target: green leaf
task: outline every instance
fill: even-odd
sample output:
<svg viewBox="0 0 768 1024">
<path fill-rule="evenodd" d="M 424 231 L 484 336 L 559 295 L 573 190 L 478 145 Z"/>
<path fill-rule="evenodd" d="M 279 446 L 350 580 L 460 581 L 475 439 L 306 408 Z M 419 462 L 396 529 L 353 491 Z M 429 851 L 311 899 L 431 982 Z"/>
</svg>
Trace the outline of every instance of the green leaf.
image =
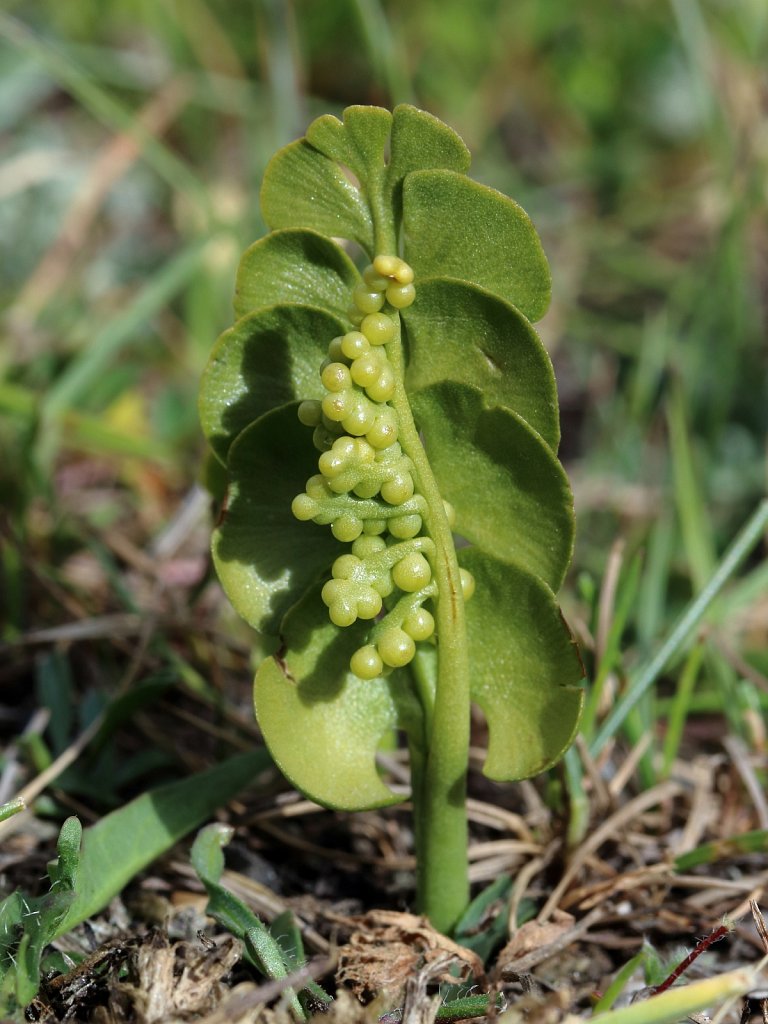
<svg viewBox="0 0 768 1024">
<path fill-rule="evenodd" d="M 308 228 L 329 236 L 345 238 L 355 241 L 371 254 L 373 250 L 373 227 L 369 207 L 360 189 L 348 178 L 334 161 L 326 157 L 302 138 L 278 151 L 267 166 L 261 191 L 261 208 L 266 223 L 272 228 Z"/>
<path fill-rule="evenodd" d="M 4 976 L 9 969 L 13 967 L 13 960 L 12 951 L 23 928 L 24 910 L 24 898 L 17 889 L 0 901 L 0 978 Z"/>
<path fill-rule="evenodd" d="M 632 976 L 638 972 L 638 968 L 644 965 L 648 957 L 648 946 L 646 946 L 622 966 L 617 973 L 594 1006 L 594 1014 L 597 1015 L 611 1009 L 625 988 Z"/>
<path fill-rule="evenodd" d="M 349 329 L 349 325 L 322 309 L 304 305 L 278 305 L 254 313 L 241 319 L 218 339 L 202 377 L 199 408 L 202 427 L 215 453 L 224 462 L 233 442 L 243 430 L 268 411 L 298 399 L 322 398 L 325 393 L 319 378 L 319 365 L 326 356 L 329 340 Z"/>
<path fill-rule="evenodd" d="M 449 127 L 431 114 L 407 104 L 403 104 L 396 107 L 393 113 L 391 140 L 391 154 L 386 176 L 386 187 L 390 193 L 394 192 L 396 200 L 400 204 L 399 190 L 405 176 L 417 170 L 439 168 L 465 173 L 471 164 L 471 155 L 461 137 Z"/>
<path fill-rule="evenodd" d="M 269 931 L 282 950 L 284 961 L 287 967 L 292 971 L 304 966 L 306 960 L 301 932 L 295 916 L 291 910 L 286 910 L 275 918 L 269 926 Z M 330 1006 L 334 999 L 315 981 L 309 978 L 299 997 L 307 1016 L 318 1015 L 318 1005 Z"/>
<path fill-rule="evenodd" d="M 213 823 L 199 833 L 192 848 L 190 860 L 204 885 L 209 897 L 206 912 L 217 920 L 228 931 L 244 943 L 246 958 L 266 977 L 274 979 L 286 977 L 290 966 L 280 945 L 260 919 L 238 898 L 219 883 L 224 867 L 222 847 L 228 843 L 232 835 L 232 829 Z M 293 1009 L 299 1020 L 305 1020 L 306 1016 L 293 990 L 287 988 L 286 993 Z"/>
<path fill-rule="evenodd" d="M 345 109 L 342 121 L 331 115 L 324 115 L 311 123 L 304 138 L 281 149 L 271 160 L 266 171 L 261 193 L 261 205 L 265 220 L 271 228 L 308 228 L 328 236 L 354 240 L 371 256 L 374 250 L 374 217 L 386 216 L 387 205 L 398 222 L 402 205 L 402 187 L 404 179 L 413 172 L 435 168 L 464 173 L 470 165 L 470 154 L 461 138 L 446 125 L 427 113 L 409 105 L 400 105 L 393 113 L 378 107 L 352 106 Z"/>
<path fill-rule="evenodd" d="M 352 675 L 348 668 L 350 656 L 363 643 L 370 624 L 360 622 L 341 630 L 330 622 L 317 587 L 286 617 L 283 630 L 284 651 L 262 663 L 255 680 L 254 698 L 257 718 L 273 759 L 288 779 L 312 800 L 335 809 L 358 810 L 388 805 L 403 800 L 384 784 L 378 774 L 375 756 L 383 737 L 394 728 L 418 729 L 419 713 L 402 673 L 394 673 L 386 678 L 363 681 Z"/>
<path fill-rule="evenodd" d="M 472 950 L 486 963 L 492 952 L 508 937 L 509 927 L 509 895 L 512 888 L 512 877 L 508 874 L 502 874 L 491 883 L 474 898 L 457 924 L 452 936 L 457 943 Z"/>
<path fill-rule="evenodd" d="M 269 927 L 270 933 L 281 948 L 285 963 L 292 969 L 296 969 L 303 965 L 305 958 L 302 934 L 292 910 L 286 910 L 273 919 Z"/>
<path fill-rule="evenodd" d="M 282 303 L 296 303 L 318 307 L 345 320 L 350 301 L 350 292 L 359 280 L 359 275 L 353 263 L 342 249 L 329 239 L 316 232 L 302 229 L 287 229 L 270 233 L 249 247 L 243 255 L 238 270 L 234 306 L 237 316 L 241 317 L 260 309 Z"/>
<path fill-rule="evenodd" d="M 291 513 L 292 499 L 302 491 L 308 478 L 317 472 L 318 452 L 312 447 L 311 430 L 298 421 L 295 404 L 271 411 L 243 432 L 231 448 L 229 460 L 230 485 L 227 508 L 213 538 L 213 558 L 220 581 L 237 612 L 256 629 L 276 636 L 283 615 L 327 569 L 344 548 L 325 527 L 298 521 Z"/>
<path fill-rule="evenodd" d="M 5 820 L 26 809 L 26 803 L 23 797 L 18 797 L 8 802 L 0 805 L 0 822 Z"/>
<path fill-rule="evenodd" d="M 47 944 L 46 931 L 44 927 L 26 929 L 17 948 L 14 956 L 16 963 L 13 973 L 15 984 L 15 998 L 17 1005 L 22 1006 L 29 1005 L 39 989 L 40 965 L 43 947 Z"/>
<path fill-rule="evenodd" d="M 475 549 L 464 549 L 459 552 L 459 562 L 473 573 L 477 584 L 473 598 L 466 605 L 472 698 L 483 710 L 491 735 L 483 774 L 497 781 L 517 780 L 540 773 L 557 761 L 572 741 L 577 728 L 584 693 L 579 685 L 584 673 L 577 650 L 550 590 L 538 579 Z"/>
<path fill-rule="evenodd" d="M 392 115 L 388 110 L 377 107 L 354 105 L 346 108 L 343 113 L 343 122 L 332 115 L 324 115 L 314 120 L 307 130 L 306 138 L 309 143 L 325 156 L 351 169 L 363 185 L 369 177 L 376 178 L 383 169 L 386 149 L 392 123 Z"/>
<path fill-rule="evenodd" d="M 471 384 L 481 389 L 486 406 L 501 405 L 517 413 L 556 451 L 560 434 L 555 379 L 550 359 L 535 331 L 515 307 L 474 285 L 458 281 L 437 278 L 419 282 L 417 301 L 401 313 L 405 325 L 409 356 L 406 384 L 411 391 L 446 380 Z"/>
<path fill-rule="evenodd" d="M 461 174 L 446 170 L 430 170 L 411 173 L 405 181 L 403 195 L 403 222 L 406 260 L 413 267 L 417 280 L 433 276 L 457 278 L 475 283 L 514 305 L 531 321 L 537 321 L 546 311 L 550 296 L 550 277 L 547 262 L 538 236 L 528 216 L 517 203 L 497 191 L 473 181 Z"/>
<path fill-rule="evenodd" d="M 230 934 L 243 941 L 248 933 L 257 930 L 267 931 L 265 926 L 249 907 L 221 883 L 224 866 L 223 848 L 232 839 L 233 831 L 231 827 L 213 823 L 202 829 L 195 839 L 190 854 L 191 864 L 203 883 L 210 899 L 205 912 L 217 920 Z M 272 951 L 277 953 L 275 962 L 266 964 L 246 951 L 247 958 L 266 976 L 285 976 L 283 959 L 278 946 L 274 944 Z M 278 973 L 272 973 L 269 967 L 274 967 Z"/>
<path fill-rule="evenodd" d="M 83 833 L 75 897 L 65 916 L 58 922 L 51 938 L 61 935 L 100 910 L 140 871 L 208 817 L 270 764 L 269 756 L 264 749 L 233 757 L 211 769 L 145 793 L 121 808 L 107 815 Z"/>
<path fill-rule="evenodd" d="M 279 945 L 269 935 L 266 927 L 248 906 L 221 884 L 224 865 L 223 847 L 231 840 L 233 832 L 232 828 L 215 823 L 207 826 L 198 833 L 190 853 L 190 861 L 205 887 L 210 900 L 205 911 L 213 917 L 231 934 L 243 941 L 248 933 L 261 932 L 271 941 L 265 959 L 248 954 L 248 958 L 267 977 L 285 977 L 285 964 Z"/>
<path fill-rule="evenodd" d="M 376 204 L 382 197 L 387 203 L 393 200 L 399 212 L 401 204 L 401 188 L 404 177 L 413 171 L 432 168 L 441 168 L 464 172 L 468 170 L 471 158 L 465 143 L 452 129 L 430 114 L 408 104 L 401 104 L 392 113 L 379 107 L 352 106 L 345 109 L 342 121 L 331 115 L 325 115 L 312 122 L 306 133 L 306 140 L 323 155 L 350 169 L 358 178 L 363 193 L 371 204 Z M 385 159 L 389 148 L 389 161 L 385 169 Z"/>
<path fill-rule="evenodd" d="M 421 431 L 425 434 L 427 453 L 442 494 L 456 509 L 456 532 L 485 551 L 542 578 L 552 590 L 559 589 L 571 558 L 574 530 L 571 493 L 564 470 L 546 443 L 517 414 L 502 408 L 485 409 L 480 390 L 453 382 L 420 390 L 411 399 Z"/>
<path fill-rule="evenodd" d="M 76 897 L 76 888 L 79 874 L 82 827 L 77 817 L 70 817 L 63 823 L 57 842 L 58 859 L 49 865 L 50 890 L 40 897 L 26 898 L 20 893 L 13 894 L 0 906 L 0 939 L 3 955 L 0 961 L 0 977 L 5 976 L 0 989 L 0 1012 L 5 1013 L 14 1007 L 27 1005 L 34 997 L 39 987 L 40 965 L 44 948 L 58 934 L 61 923 L 66 917 Z"/>
<path fill-rule="evenodd" d="M 202 882 L 206 887 L 217 885 L 220 881 L 224 870 L 225 862 L 223 851 L 223 847 L 227 845 L 233 836 L 233 827 L 213 822 L 199 831 L 190 850 L 190 863 Z M 247 926 L 250 926 L 251 918 L 247 917 Z M 229 925 L 225 925 L 228 930 L 232 931 Z"/>
<path fill-rule="evenodd" d="M 57 843 L 58 859 L 49 866 L 49 874 L 52 884 L 52 890 L 73 892 L 77 882 L 81 844 L 83 832 L 82 826 L 78 818 L 71 816 L 62 824 Z"/>
</svg>

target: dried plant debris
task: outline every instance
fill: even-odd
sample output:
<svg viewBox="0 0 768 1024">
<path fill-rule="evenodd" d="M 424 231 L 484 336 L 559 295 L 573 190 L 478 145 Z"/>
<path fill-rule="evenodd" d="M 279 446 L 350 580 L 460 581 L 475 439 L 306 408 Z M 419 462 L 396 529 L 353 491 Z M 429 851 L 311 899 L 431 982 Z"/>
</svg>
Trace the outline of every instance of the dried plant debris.
<svg viewBox="0 0 768 1024">
<path fill-rule="evenodd" d="M 91 1010 L 102 1001 L 112 979 L 130 956 L 135 946 L 135 940 L 112 939 L 101 946 L 65 974 L 55 974 L 44 979 L 41 989 L 36 999 L 27 1007 L 25 1015 L 29 1021 L 81 1020 L 85 1011 Z"/>
<path fill-rule="evenodd" d="M 359 996 L 368 996 L 383 991 L 395 996 L 403 992 L 408 982 L 416 976 L 429 981 L 443 981 L 454 983 L 472 976 L 477 980 L 483 978 L 483 965 L 475 953 L 453 942 L 435 930 L 424 917 L 388 911 L 373 911 L 356 920 L 357 926 L 348 943 L 340 951 L 338 981 L 347 984 Z"/>
<path fill-rule="evenodd" d="M 202 943 L 170 942 L 164 932 L 153 932 L 150 941 L 140 946 L 131 962 L 131 977 L 129 981 L 116 983 L 114 1004 L 124 1007 L 124 1021 L 135 1020 L 141 1024 L 157 1024 L 175 1017 L 181 1020 L 188 1020 L 211 1010 L 221 998 L 223 981 L 240 959 L 241 951 L 240 942 L 228 936 L 216 943 Z"/>
<path fill-rule="evenodd" d="M 497 963 L 498 969 L 502 970 L 508 967 L 514 971 L 514 964 L 528 954 L 545 951 L 543 959 L 550 953 L 551 947 L 564 937 L 569 935 L 575 924 L 575 918 L 567 912 L 556 910 L 549 921 L 541 921 L 535 919 L 525 923 L 515 931 L 499 955 Z"/>
<path fill-rule="evenodd" d="M 166 932 L 158 928 L 142 938 L 123 942 L 115 940 L 107 943 L 67 974 L 57 976 L 45 982 L 37 1000 L 26 1010 L 27 1019 L 52 1024 L 57 1021 L 97 1021 L 101 1024 L 155 1024 L 194 1020 L 214 1009 L 227 991 L 224 982 L 240 959 L 241 947 L 238 941 L 227 935 L 215 940 L 181 941 L 171 942 Z"/>
</svg>

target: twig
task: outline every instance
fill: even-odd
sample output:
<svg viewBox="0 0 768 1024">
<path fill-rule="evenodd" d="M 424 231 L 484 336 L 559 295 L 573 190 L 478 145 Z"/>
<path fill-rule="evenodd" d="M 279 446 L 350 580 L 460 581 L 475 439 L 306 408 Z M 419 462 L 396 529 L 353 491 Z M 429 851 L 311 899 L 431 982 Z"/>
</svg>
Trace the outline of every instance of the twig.
<svg viewBox="0 0 768 1024">
<path fill-rule="evenodd" d="M 735 768 L 739 773 L 755 809 L 760 828 L 768 830 L 768 804 L 763 788 L 756 775 L 747 753 L 743 742 L 736 736 L 727 736 L 723 742 Z"/>
<path fill-rule="evenodd" d="M 595 663 L 600 665 L 605 655 L 609 636 L 615 610 L 616 594 L 623 561 L 626 544 L 624 538 L 619 538 L 612 545 L 607 559 L 599 596 L 598 609 L 598 618 L 595 641 Z"/>
<path fill-rule="evenodd" d="M 547 920 L 558 906 L 562 896 L 589 856 L 597 850 L 603 843 L 620 830 L 622 826 L 636 818 L 647 809 L 677 795 L 681 788 L 676 782 L 664 782 L 637 796 L 612 815 L 579 846 L 560 881 L 551 894 L 537 919 L 542 922 Z"/>
<path fill-rule="evenodd" d="M 721 925 L 703 939 L 699 941 L 692 951 L 688 954 L 660 984 L 651 988 L 652 995 L 656 995 L 665 991 L 673 985 L 698 958 L 713 944 L 726 936 L 731 930 L 731 926 Z"/>
</svg>

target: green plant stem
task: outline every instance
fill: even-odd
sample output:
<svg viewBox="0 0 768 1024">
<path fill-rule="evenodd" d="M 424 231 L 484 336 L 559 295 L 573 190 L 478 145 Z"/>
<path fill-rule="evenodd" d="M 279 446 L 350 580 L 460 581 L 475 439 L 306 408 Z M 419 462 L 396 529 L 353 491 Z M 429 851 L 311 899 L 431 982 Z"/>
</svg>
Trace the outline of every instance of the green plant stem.
<svg viewBox="0 0 768 1024">
<path fill-rule="evenodd" d="M 417 856 L 420 866 L 417 889 L 417 904 L 439 931 L 451 931 L 464 909 L 469 899 L 466 802 L 466 780 L 469 745 L 469 674 L 464 607 L 458 563 L 453 540 L 441 496 L 414 423 L 404 385 L 404 365 L 400 334 L 388 346 L 388 356 L 395 372 L 396 385 L 391 403 L 398 415 L 399 439 L 404 452 L 412 459 L 417 486 L 429 505 L 424 524 L 436 547 L 433 570 L 438 587 L 436 622 L 439 640 L 437 685 L 432 709 L 425 709 L 426 720 L 431 722 L 424 761 L 414 761 L 414 809 L 416 820 Z"/>
<path fill-rule="evenodd" d="M 729 578 L 752 549 L 768 526 L 768 499 L 761 502 L 726 553 L 705 587 L 688 607 L 657 654 L 637 673 L 630 687 L 605 720 L 590 746 L 591 755 L 596 757 L 607 741 L 624 721 L 631 710 L 657 678 L 673 655 L 678 652 Z"/>
<path fill-rule="evenodd" d="M 453 539 L 441 495 L 414 422 L 404 383 L 405 367 L 399 324 L 396 337 L 386 347 L 396 380 L 391 404 L 398 416 L 400 445 L 413 462 L 415 483 L 428 504 L 424 527 L 436 545 L 433 569 L 439 595 L 435 603 L 436 632 L 439 638 L 437 680 L 433 700 L 430 687 L 421 679 L 416 691 L 424 707 L 425 750 L 411 753 L 414 830 L 417 858 L 417 905 L 437 929 L 447 933 L 454 927 L 469 901 L 468 854 L 468 828 L 466 810 L 466 778 L 468 769 L 470 712 L 469 673 L 464 606 L 458 562 Z M 397 240 L 391 213 L 383 199 L 380 176 L 371 188 L 369 197 L 374 221 L 376 254 L 397 254 Z"/>
</svg>

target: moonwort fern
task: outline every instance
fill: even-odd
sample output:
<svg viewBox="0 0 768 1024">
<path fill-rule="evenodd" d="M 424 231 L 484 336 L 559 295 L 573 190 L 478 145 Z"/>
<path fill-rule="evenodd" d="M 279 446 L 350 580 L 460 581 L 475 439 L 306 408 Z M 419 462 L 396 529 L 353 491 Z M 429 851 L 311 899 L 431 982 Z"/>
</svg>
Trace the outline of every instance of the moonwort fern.
<svg viewBox="0 0 768 1024">
<path fill-rule="evenodd" d="M 312 122 L 305 137 L 277 152 L 267 168 L 261 194 L 263 215 L 272 231 L 245 252 L 237 278 L 236 324 L 219 338 L 203 377 L 200 405 L 204 432 L 230 479 L 226 506 L 212 543 L 220 580 L 237 611 L 256 629 L 275 638 L 275 653 L 260 664 L 255 681 L 256 714 L 274 760 L 298 789 L 325 806 L 351 810 L 382 806 L 403 799 L 387 786 L 376 765 L 376 751 L 395 729 L 406 733 L 410 753 L 419 905 L 438 928 L 451 929 L 468 898 L 465 795 L 471 701 L 482 709 L 490 731 L 484 773 L 494 780 L 517 780 L 540 772 L 558 759 L 573 738 L 581 706 L 580 661 L 554 600 L 570 561 L 573 538 L 572 499 L 558 456 L 559 426 L 553 367 L 531 323 L 545 312 L 551 288 L 546 260 L 531 221 L 516 202 L 468 178 L 469 154 L 460 137 L 438 119 L 404 104 L 393 111 L 357 106 Z"/>
</svg>

